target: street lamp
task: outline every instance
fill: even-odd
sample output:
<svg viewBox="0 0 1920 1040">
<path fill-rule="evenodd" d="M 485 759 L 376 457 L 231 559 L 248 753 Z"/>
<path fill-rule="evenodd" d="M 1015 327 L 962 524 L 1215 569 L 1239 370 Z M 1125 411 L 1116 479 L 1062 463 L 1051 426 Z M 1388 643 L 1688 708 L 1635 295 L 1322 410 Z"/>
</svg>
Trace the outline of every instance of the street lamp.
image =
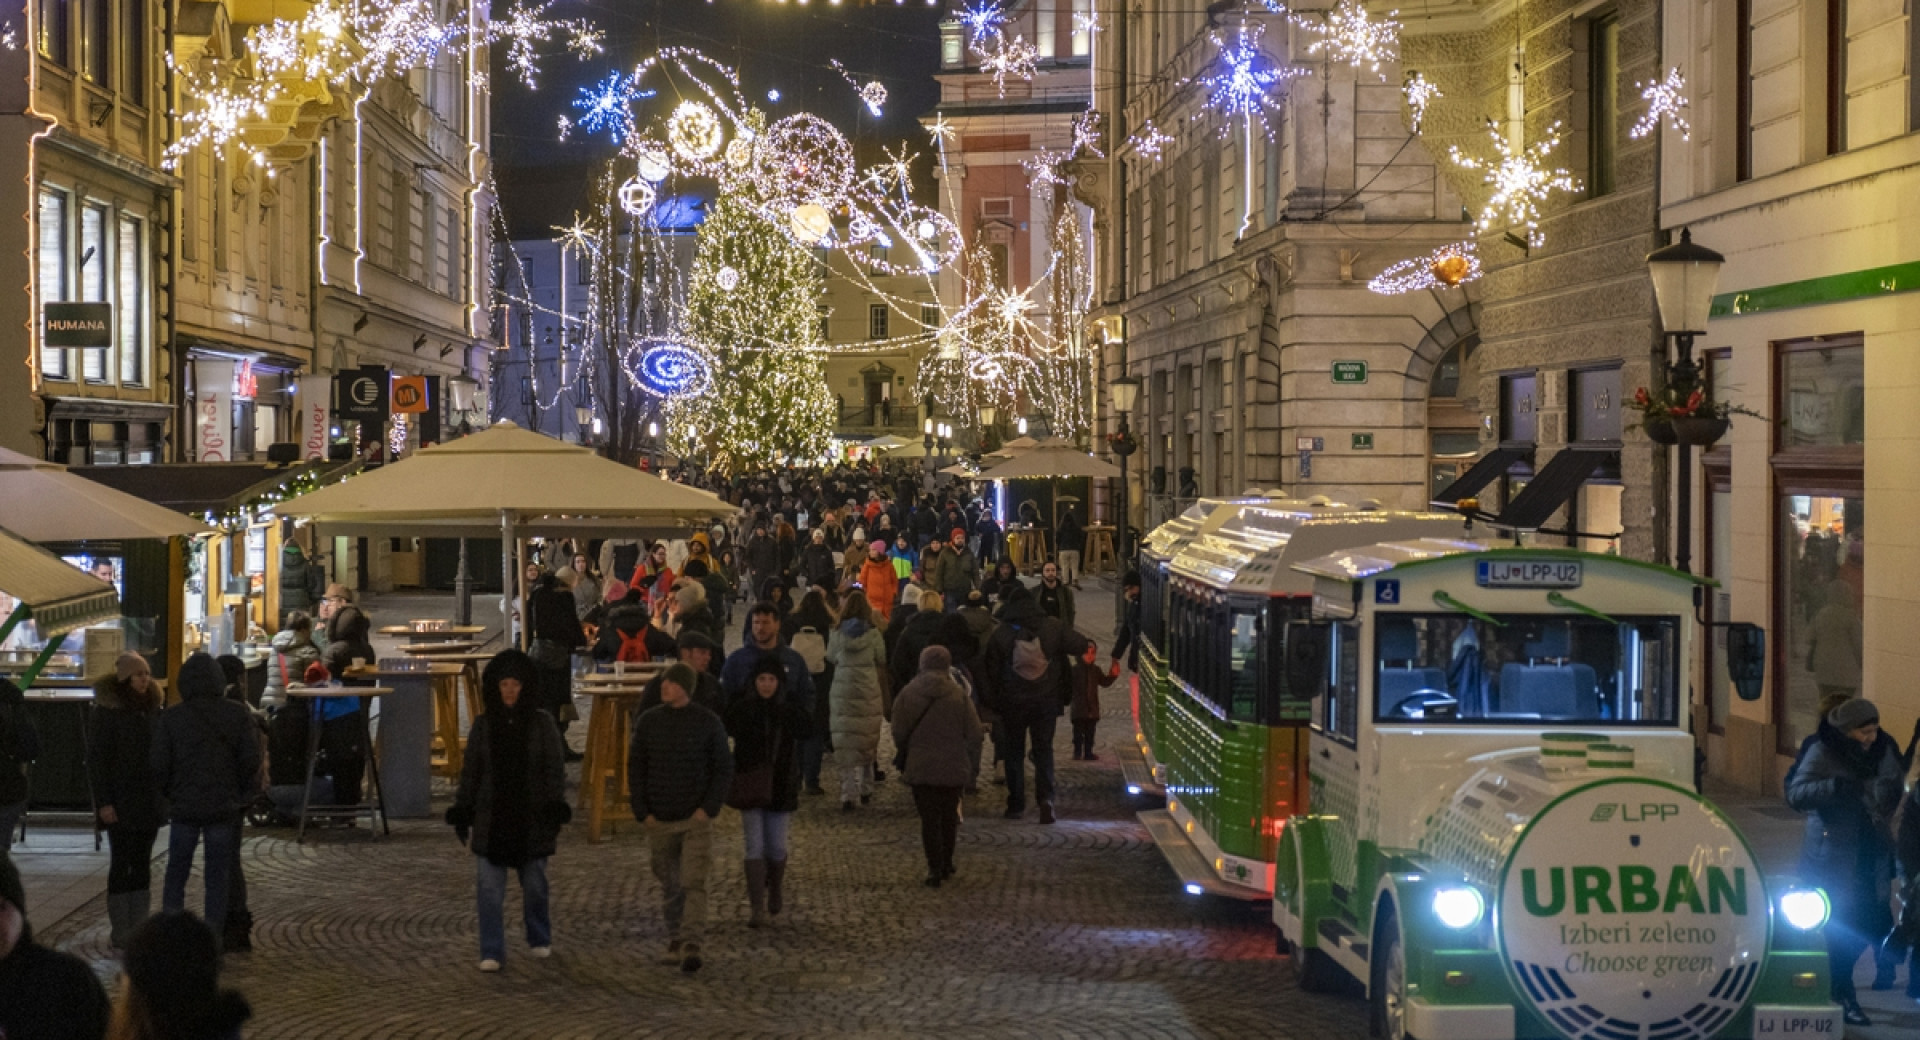
<svg viewBox="0 0 1920 1040">
<path fill-rule="evenodd" d="M 1026 417 L 1022 416 L 1017 420 L 1016 427 L 1018 435 L 1022 437 L 1026 436 L 1028 432 L 1028 421 Z"/>
<path fill-rule="evenodd" d="M 473 410 L 479 382 L 463 372 L 449 378 L 446 382 L 450 408 L 454 416 L 459 416 L 459 424 L 462 433 L 471 432 L 471 424 L 466 415 Z"/>
<path fill-rule="evenodd" d="M 593 416 L 591 407 L 584 405 L 577 405 L 574 410 L 577 423 L 580 442 L 584 444 L 590 443 L 590 429 Z"/>
<path fill-rule="evenodd" d="M 1118 433 L 1111 441 L 1111 450 L 1120 460 L 1120 503 L 1118 523 L 1118 551 L 1123 572 L 1130 567 L 1131 556 L 1128 541 L 1130 506 L 1130 487 L 1127 475 L 1128 459 L 1138 448 L 1130 427 L 1130 415 L 1136 403 L 1141 381 L 1138 376 L 1126 375 L 1113 379 L 1110 386 L 1113 407 L 1119 423 Z"/>
<path fill-rule="evenodd" d="M 1692 357 L 1693 339 L 1705 332 L 1724 256 L 1692 241 L 1689 229 L 1682 229 L 1679 241 L 1648 254 L 1646 258 L 1663 330 L 1676 344 L 1676 360 L 1666 367 L 1666 384 L 1669 388 L 1700 386 L 1699 367 Z M 1691 445 L 1683 441 L 1678 444 L 1676 520 L 1678 535 L 1674 556 L 1675 568 L 1690 573 L 1692 505 Z"/>
</svg>

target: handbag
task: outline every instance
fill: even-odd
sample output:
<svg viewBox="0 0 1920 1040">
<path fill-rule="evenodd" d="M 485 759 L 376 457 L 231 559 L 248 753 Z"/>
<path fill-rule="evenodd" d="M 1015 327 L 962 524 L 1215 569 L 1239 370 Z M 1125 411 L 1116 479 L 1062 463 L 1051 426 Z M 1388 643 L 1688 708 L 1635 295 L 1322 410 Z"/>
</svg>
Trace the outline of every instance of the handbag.
<svg viewBox="0 0 1920 1040">
<path fill-rule="evenodd" d="M 727 806 L 740 810 L 763 809 L 768 808 L 772 802 L 773 767 L 770 761 L 753 768 L 734 772 L 726 802 Z"/>
</svg>

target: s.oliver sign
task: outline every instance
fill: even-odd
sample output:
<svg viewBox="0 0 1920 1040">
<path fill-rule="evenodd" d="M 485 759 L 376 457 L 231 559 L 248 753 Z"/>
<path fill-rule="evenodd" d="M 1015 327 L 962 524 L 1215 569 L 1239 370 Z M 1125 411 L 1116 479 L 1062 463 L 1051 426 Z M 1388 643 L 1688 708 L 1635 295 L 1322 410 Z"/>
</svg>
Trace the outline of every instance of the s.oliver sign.
<svg viewBox="0 0 1920 1040">
<path fill-rule="evenodd" d="M 1557 1031 L 1569 1039 L 1588 1037 L 1592 1023 L 1605 1020 L 1628 1036 L 1658 1035 L 1679 1040 L 1704 1040 L 1717 1034 L 1753 994 L 1768 948 L 1771 915 L 1759 866 L 1738 832 L 1713 806 L 1680 787 L 1639 777 L 1592 783 L 1563 795 L 1539 813 L 1516 842 L 1502 871 L 1497 895 L 1500 953 L 1516 988 Z"/>
</svg>

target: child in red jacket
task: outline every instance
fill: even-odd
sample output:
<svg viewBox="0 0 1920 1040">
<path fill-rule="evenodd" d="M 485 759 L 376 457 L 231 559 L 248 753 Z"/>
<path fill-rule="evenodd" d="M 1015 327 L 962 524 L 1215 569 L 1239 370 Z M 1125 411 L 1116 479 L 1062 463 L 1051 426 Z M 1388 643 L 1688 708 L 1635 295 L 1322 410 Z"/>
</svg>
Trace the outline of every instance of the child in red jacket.
<svg viewBox="0 0 1920 1040">
<path fill-rule="evenodd" d="M 1111 685 L 1117 678 L 1119 673 L 1117 661 L 1105 672 L 1095 667 L 1096 648 L 1090 640 L 1080 659 L 1074 663 L 1070 682 L 1071 695 L 1069 712 L 1073 733 L 1073 759 L 1091 761 L 1098 759 L 1094 751 L 1094 736 L 1097 723 L 1101 717 L 1100 690 Z"/>
</svg>

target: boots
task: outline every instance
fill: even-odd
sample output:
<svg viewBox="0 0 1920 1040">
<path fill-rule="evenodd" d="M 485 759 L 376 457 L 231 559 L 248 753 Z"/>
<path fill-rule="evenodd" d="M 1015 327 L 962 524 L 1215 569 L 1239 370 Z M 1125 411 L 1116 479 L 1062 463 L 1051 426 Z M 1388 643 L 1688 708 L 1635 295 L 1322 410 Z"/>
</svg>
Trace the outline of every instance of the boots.
<svg viewBox="0 0 1920 1040">
<path fill-rule="evenodd" d="M 787 864 L 785 859 L 767 861 L 768 873 L 767 908 L 769 915 L 777 915 L 781 913 L 784 905 L 783 892 L 783 885 Z"/>
<path fill-rule="evenodd" d="M 767 900 L 768 861 L 761 859 L 744 860 L 744 865 L 751 910 L 751 915 L 748 924 L 749 928 L 761 928 L 767 926 L 770 922 L 766 908 Z"/>
<path fill-rule="evenodd" d="M 145 890 L 123 893 L 109 893 L 107 898 L 110 926 L 110 945 L 115 949 L 123 949 L 134 930 L 148 918 L 150 906 L 150 892 Z"/>
</svg>

